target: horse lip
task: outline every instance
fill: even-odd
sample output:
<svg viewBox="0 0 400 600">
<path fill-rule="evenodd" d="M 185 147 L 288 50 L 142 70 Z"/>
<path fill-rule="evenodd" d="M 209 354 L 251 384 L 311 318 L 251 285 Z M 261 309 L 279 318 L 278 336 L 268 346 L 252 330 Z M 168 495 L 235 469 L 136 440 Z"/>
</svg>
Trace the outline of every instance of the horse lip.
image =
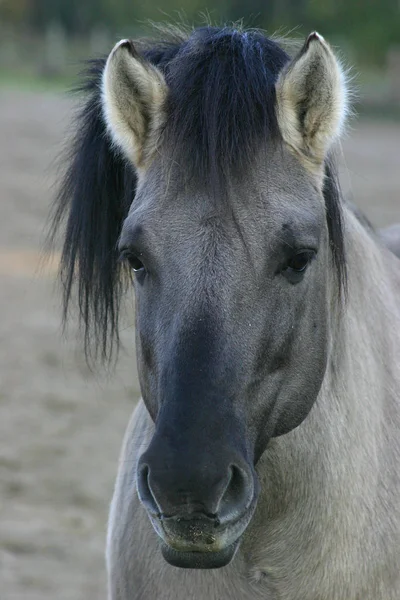
<svg viewBox="0 0 400 600">
<path fill-rule="evenodd" d="M 229 563 L 235 553 L 241 538 L 252 518 L 257 504 L 258 494 L 255 494 L 249 508 L 243 513 L 230 521 L 221 522 L 217 518 L 211 519 L 206 517 L 193 519 L 179 518 L 177 514 L 171 517 L 160 514 L 156 515 L 146 511 L 154 529 L 160 539 L 163 556 L 169 564 L 191 568 L 217 568 Z M 212 566 L 205 566 L 206 560 L 193 559 L 193 555 L 215 555 L 207 562 Z M 197 564 L 192 567 L 187 566 L 193 561 Z M 187 530 L 191 526 L 195 529 L 191 532 Z M 232 551 L 232 555 L 229 559 L 229 547 Z M 201 563 L 202 566 L 195 566 Z"/>
<path fill-rule="evenodd" d="M 174 523 L 172 527 L 162 522 L 162 528 L 165 535 L 164 538 L 172 547 L 178 550 L 183 549 L 205 551 L 217 545 L 223 531 L 216 532 L 215 526 L 210 526 L 202 527 L 203 523 L 200 521 L 186 521 L 183 528 L 181 523 Z"/>
<path fill-rule="evenodd" d="M 186 522 L 185 526 L 182 530 L 179 525 L 171 527 L 166 526 L 163 522 L 161 526 L 163 532 L 162 539 L 167 545 L 178 551 L 186 551 L 209 552 L 218 551 L 226 545 L 226 531 L 218 531 L 209 527 L 202 529 L 200 522 Z"/>
<path fill-rule="evenodd" d="M 253 515 L 256 502 L 252 508 L 244 513 L 239 517 L 225 524 L 217 526 L 213 523 L 198 519 L 191 520 L 173 520 L 166 519 L 162 520 L 158 519 L 150 518 L 154 528 L 166 549 L 163 555 L 167 552 L 168 556 L 175 556 L 174 552 L 178 552 L 181 557 L 187 553 L 216 554 L 215 561 L 223 561 L 222 557 L 229 554 L 228 548 L 233 549 L 233 545 L 238 544 L 241 537 L 248 525 Z M 185 563 L 192 559 L 182 560 Z M 215 567 L 198 567 L 201 568 L 217 568 Z M 209 561 L 214 565 L 214 559 Z M 167 557 L 167 562 L 170 562 Z M 170 552 L 167 551 L 169 547 Z"/>
<path fill-rule="evenodd" d="M 164 542 L 161 545 L 161 551 L 166 562 L 173 566 L 181 568 L 200 569 L 212 569 L 224 567 L 229 564 L 234 557 L 240 542 L 238 538 L 230 545 L 219 550 L 212 551 L 178 550 L 170 546 Z"/>
</svg>

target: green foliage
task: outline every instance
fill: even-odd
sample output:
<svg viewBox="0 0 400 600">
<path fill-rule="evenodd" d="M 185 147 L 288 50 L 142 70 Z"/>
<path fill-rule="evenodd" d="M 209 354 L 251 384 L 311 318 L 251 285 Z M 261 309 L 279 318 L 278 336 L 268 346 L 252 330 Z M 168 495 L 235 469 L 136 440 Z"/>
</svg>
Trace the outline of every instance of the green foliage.
<svg viewBox="0 0 400 600">
<path fill-rule="evenodd" d="M 105 28 L 113 35 L 137 29 L 148 19 L 159 21 L 178 21 L 183 14 L 188 23 L 199 23 L 205 20 L 204 15 L 208 14 L 212 20 L 219 23 L 243 18 L 246 25 L 265 27 L 270 33 L 277 29 L 285 32 L 297 27 L 299 33 L 306 34 L 309 30 L 317 29 L 329 39 L 344 40 L 356 50 L 359 60 L 378 64 L 382 62 L 390 46 L 400 43 L 400 0 L 220 0 L 211 2 L 206 0 L 145 0 L 138 1 L 128 0 L 1 0 L 0 5 L 0 18 L 3 23 L 9 23 L 42 32 L 52 23 L 57 22 L 70 34 L 85 34 L 98 25 Z"/>
<path fill-rule="evenodd" d="M 389 47 L 400 43 L 400 4 L 398 0 L 307 0 L 307 22 L 313 22 L 316 29 L 320 29 L 324 36 L 339 36 L 350 41 L 357 51 L 359 61 L 367 63 L 377 63 L 382 62 Z"/>
</svg>

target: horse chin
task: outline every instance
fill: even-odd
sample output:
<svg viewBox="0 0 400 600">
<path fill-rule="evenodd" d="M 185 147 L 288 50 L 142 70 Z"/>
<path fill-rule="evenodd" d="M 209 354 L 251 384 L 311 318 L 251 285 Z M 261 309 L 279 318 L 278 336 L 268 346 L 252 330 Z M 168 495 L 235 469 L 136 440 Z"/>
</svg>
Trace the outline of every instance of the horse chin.
<svg viewBox="0 0 400 600">
<path fill-rule="evenodd" d="M 217 569 L 228 565 L 232 560 L 239 545 L 239 539 L 228 546 L 218 551 L 179 551 L 173 548 L 164 542 L 162 543 L 161 548 L 162 554 L 165 560 L 172 566 L 181 568 L 196 569 Z"/>
<path fill-rule="evenodd" d="M 216 569 L 226 566 L 232 561 L 239 546 L 240 541 L 252 518 L 257 504 L 257 493 L 251 505 L 241 517 L 221 524 L 212 519 L 205 516 L 190 517 L 160 517 L 148 513 L 153 527 L 159 538 L 162 554 L 167 563 L 176 567 L 194 569 Z"/>
</svg>

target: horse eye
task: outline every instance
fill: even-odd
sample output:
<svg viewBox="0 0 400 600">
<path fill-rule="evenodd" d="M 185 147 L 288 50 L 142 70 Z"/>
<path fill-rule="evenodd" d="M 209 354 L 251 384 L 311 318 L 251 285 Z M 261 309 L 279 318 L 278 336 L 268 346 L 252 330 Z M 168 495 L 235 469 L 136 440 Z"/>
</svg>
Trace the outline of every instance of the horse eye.
<svg viewBox="0 0 400 600">
<path fill-rule="evenodd" d="M 310 250 L 305 250 L 296 253 L 289 259 L 283 269 L 283 273 L 287 275 L 296 277 L 296 274 L 298 277 L 303 274 L 311 261 L 315 257 L 315 252 Z"/>
<path fill-rule="evenodd" d="M 136 273 L 144 271 L 145 267 L 141 261 L 138 257 L 134 255 L 129 255 L 128 260 L 129 264 L 133 271 Z"/>
<path fill-rule="evenodd" d="M 132 270 L 136 273 L 141 273 L 145 271 L 145 268 L 143 263 L 138 256 L 130 251 L 124 250 L 121 252 L 120 259 L 122 261 L 126 261 L 129 265 Z"/>
<path fill-rule="evenodd" d="M 311 259 L 311 252 L 300 252 L 292 257 L 288 262 L 286 268 L 290 268 L 292 270 L 296 272 L 301 272 L 305 270 L 309 263 Z"/>
</svg>

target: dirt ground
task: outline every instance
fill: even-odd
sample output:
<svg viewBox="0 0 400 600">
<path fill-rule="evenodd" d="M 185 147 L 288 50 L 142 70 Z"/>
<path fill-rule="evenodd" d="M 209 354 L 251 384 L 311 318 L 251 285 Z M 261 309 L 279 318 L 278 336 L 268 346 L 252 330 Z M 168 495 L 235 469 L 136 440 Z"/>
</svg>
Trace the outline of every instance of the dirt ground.
<svg viewBox="0 0 400 600">
<path fill-rule="evenodd" d="M 127 351 L 122 353 L 115 373 L 93 375 L 85 365 L 74 326 L 69 327 L 68 341 L 61 336 L 59 302 L 55 287 L 55 260 L 45 270 L 37 271 L 37 264 L 56 168 L 52 162 L 62 143 L 70 119 L 71 100 L 57 95 L 1 91 L 0 96 L 0 371 L 0 600 L 105 600 L 104 543 L 108 504 L 111 496 L 120 444 L 129 415 L 139 394 L 133 347 L 133 329 L 128 320 L 123 336 Z M 378 227 L 400 219 L 400 124 L 369 122 L 355 122 L 344 145 L 347 167 L 342 170 L 344 187 Z"/>
</svg>

